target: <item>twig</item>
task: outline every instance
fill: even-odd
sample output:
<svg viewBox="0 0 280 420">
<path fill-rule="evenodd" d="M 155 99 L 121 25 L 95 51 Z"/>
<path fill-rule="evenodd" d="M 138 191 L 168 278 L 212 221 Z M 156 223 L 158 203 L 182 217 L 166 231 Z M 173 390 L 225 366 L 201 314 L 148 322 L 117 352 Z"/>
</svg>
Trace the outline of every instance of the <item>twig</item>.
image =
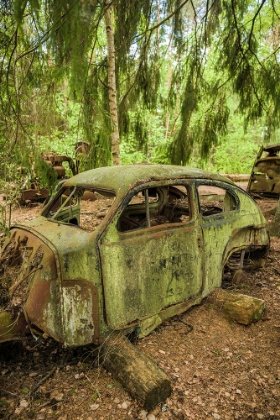
<svg viewBox="0 0 280 420">
<path fill-rule="evenodd" d="M 15 397 L 19 396 L 18 395 L 9 391 L 2 389 L 0 389 L 1 392 L 11 395 Z"/>
<path fill-rule="evenodd" d="M 50 378 L 54 373 L 57 368 L 57 366 L 55 366 L 52 370 L 39 381 L 33 388 L 30 392 L 30 395 L 34 394 L 40 386 Z"/>
</svg>

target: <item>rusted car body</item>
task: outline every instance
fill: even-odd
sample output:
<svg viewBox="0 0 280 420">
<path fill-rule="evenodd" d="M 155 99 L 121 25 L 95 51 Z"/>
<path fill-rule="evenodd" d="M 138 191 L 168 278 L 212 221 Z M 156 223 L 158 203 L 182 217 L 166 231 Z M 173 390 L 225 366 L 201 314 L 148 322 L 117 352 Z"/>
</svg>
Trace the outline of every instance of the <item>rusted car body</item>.
<svg viewBox="0 0 280 420">
<path fill-rule="evenodd" d="M 36 181 L 33 181 L 28 189 L 22 188 L 20 192 L 20 196 L 18 200 L 19 204 L 23 205 L 27 204 L 31 202 L 37 202 L 41 201 L 43 202 L 49 195 L 49 189 L 47 188 L 41 188 L 40 183 Z"/>
<path fill-rule="evenodd" d="M 70 170 L 71 170 L 72 174 L 72 175 L 76 175 L 78 173 L 77 170 L 76 165 L 74 161 L 71 157 L 65 155 L 61 155 L 54 152 L 50 152 L 43 154 L 42 157 L 53 169 L 57 175 L 58 180 L 65 178 L 66 176 L 66 169 L 63 164 L 63 163 L 67 162 Z"/>
<path fill-rule="evenodd" d="M 280 144 L 264 147 L 262 146 L 259 151 L 256 159 L 253 166 L 250 178 L 248 183 L 247 190 L 248 193 L 254 196 L 268 196 L 278 198 L 280 193 Z"/>
<path fill-rule="evenodd" d="M 80 165 L 82 161 L 86 159 L 90 152 L 90 144 L 84 141 L 80 141 L 75 144 L 75 159 L 73 159 L 69 156 L 59 154 L 55 152 L 48 152 L 41 155 L 42 159 L 51 167 L 52 167 L 59 181 L 68 178 L 66 169 L 65 164 L 67 163 L 68 167 L 72 174 L 72 175 L 76 175 L 79 171 Z M 21 205 L 28 204 L 32 202 L 44 201 L 49 197 L 50 193 L 50 188 L 42 188 L 38 180 L 35 175 L 32 181 L 30 180 L 31 176 L 29 175 L 24 181 L 24 182 L 20 189 L 20 196 L 18 200 Z"/>
<path fill-rule="evenodd" d="M 125 334 L 134 332 L 142 338 L 154 329 L 165 319 L 183 312 L 193 305 L 197 304 L 214 289 L 221 286 L 224 272 L 233 273 L 238 269 L 254 266 L 261 260 L 266 258 L 269 242 L 265 219 L 254 201 L 247 193 L 222 176 L 191 168 L 163 165 L 125 165 L 95 169 L 81 173 L 67 180 L 43 210 L 41 216 L 24 224 L 11 227 L 9 238 L 2 249 L 0 293 L 0 341 L 18 339 L 30 332 L 35 336 L 50 336 L 68 346 L 77 346 L 91 343 L 99 344 L 115 331 Z"/>
</svg>

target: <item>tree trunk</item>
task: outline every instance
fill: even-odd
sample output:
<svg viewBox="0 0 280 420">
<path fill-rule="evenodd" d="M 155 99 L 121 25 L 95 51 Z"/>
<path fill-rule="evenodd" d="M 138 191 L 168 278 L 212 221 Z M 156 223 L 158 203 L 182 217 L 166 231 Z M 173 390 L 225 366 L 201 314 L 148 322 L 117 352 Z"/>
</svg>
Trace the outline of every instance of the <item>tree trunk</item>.
<svg viewBox="0 0 280 420">
<path fill-rule="evenodd" d="M 211 303 L 212 301 L 217 308 L 222 310 L 231 320 L 235 321 L 240 324 L 244 325 L 248 325 L 253 322 L 260 320 L 262 315 L 265 308 L 265 303 L 263 300 L 242 294 L 233 292 L 218 288 L 213 292 L 212 292 L 208 298 Z"/>
<path fill-rule="evenodd" d="M 268 228 L 269 228 L 269 232 L 271 236 L 273 236 L 280 237 L 280 198 L 279 198 L 275 214 L 273 221 L 270 224 Z"/>
<path fill-rule="evenodd" d="M 167 69 L 167 83 L 166 88 L 168 92 L 170 90 L 172 75 L 172 63 L 170 57 L 168 57 L 167 64 L 168 68 Z M 167 109 L 166 113 L 165 130 L 165 138 L 168 139 L 169 135 L 170 116 L 170 113 L 168 109 Z"/>
<path fill-rule="evenodd" d="M 110 0 L 104 0 L 105 8 L 105 12 L 106 32 L 107 36 L 108 68 L 108 78 L 109 100 L 109 107 L 112 125 L 111 143 L 111 147 L 113 160 L 113 165 L 120 165 L 120 153 L 119 146 L 120 142 L 119 135 L 118 116 L 117 99 L 116 79 L 115 68 L 115 54 L 114 35 L 112 17 L 112 13 L 113 7 Z"/>
<path fill-rule="evenodd" d="M 171 394 L 171 381 L 167 376 L 156 364 L 153 360 L 146 355 L 142 353 L 124 336 L 115 336 L 105 342 L 103 346 L 102 356 L 104 367 L 112 373 L 122 384 L 127 390 L 133 398 L 137 399 L 141 406 L 148 411 L 152 410 L 156 405 L 166 400 Z"/>
</svg>

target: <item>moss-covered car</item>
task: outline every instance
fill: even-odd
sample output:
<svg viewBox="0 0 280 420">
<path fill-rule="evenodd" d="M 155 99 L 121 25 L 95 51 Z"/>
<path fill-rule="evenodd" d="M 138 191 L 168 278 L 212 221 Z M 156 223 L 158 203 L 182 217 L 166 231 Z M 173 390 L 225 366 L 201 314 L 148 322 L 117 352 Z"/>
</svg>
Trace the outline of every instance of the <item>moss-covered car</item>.
<svg viewBox="0 0 280 420">
<path fill-rule="evenodd" d="M 159 165 L 125 165 L 95 169 L 79 174 L 66 181 L 37 218 L 24 224 L 13 226 L 1 254 L 0 311 L 0 341 L 18 339 L 28 333 L 45 337 L 50 336 L 66 345 L 74 346 L 101 342 L 115 330 L 127 334 L 133 332 L 142 337 L 154 329 L 165 319 L 180 313 L 197 304 L 215 288 L 220 287 L 224 274 L 228 277 L 238 269 L 256 266 L 264 260 L 269 246 L 269 239 L 264 218 L 254 200 L 244 191 L 222 176 L 196 169 L 177 166 Z"/>
</svg>

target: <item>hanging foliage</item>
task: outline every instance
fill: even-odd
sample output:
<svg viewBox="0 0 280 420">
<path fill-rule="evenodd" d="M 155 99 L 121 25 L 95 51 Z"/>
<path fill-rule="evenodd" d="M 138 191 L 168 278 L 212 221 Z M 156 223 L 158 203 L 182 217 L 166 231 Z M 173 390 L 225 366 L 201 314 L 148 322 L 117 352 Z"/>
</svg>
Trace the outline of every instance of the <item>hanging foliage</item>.
<svg viewBox="0 0 280 420">
<path fill-rule="evenodd" d="M 44 145 L 64 144 L 68 151 L 78 141 L 87 141 L 91 146 L 91 154 L 87 162 L 88 167 L 111 164 L 111 135 L 113 127 L 109 104 L 108 57 L 105 20 L 106 6 L 111 8 L 115 55 L 115 93 L 121 142 L 129 142 L 129 147 L 122 149 L 138 151 L 150 157 L 150 147 L 159 147 L 161 160 L 185 165 L 196 152 L 205 160 L 227 131 L 232 112 L 244 116 L 245 129 L 255 122 L 262 123 L 266 139 L 270 138 L 280 124 L 279 16 L 280 4 L 274 0 L 257 1 L 215 0 L 191 2 L 187 0 L 145 0 L 138 2 L 131 0 L 108 1 L 76 0 L 6 0 L 1 3 L 0 48 L 2 59 L 0 66 L 0 143 L 1 161 L 10 162 L 14 159 L 20 165 L 30 167 L 29 158 L 36 160 Z M 163 142 L 156 143 L 151 131 L 152 121 L 157 121 Z M 8 172 L 3 167 L 2 175 Z M 28 153 L 18 153 L 24 149 Z"/>
</svg>

